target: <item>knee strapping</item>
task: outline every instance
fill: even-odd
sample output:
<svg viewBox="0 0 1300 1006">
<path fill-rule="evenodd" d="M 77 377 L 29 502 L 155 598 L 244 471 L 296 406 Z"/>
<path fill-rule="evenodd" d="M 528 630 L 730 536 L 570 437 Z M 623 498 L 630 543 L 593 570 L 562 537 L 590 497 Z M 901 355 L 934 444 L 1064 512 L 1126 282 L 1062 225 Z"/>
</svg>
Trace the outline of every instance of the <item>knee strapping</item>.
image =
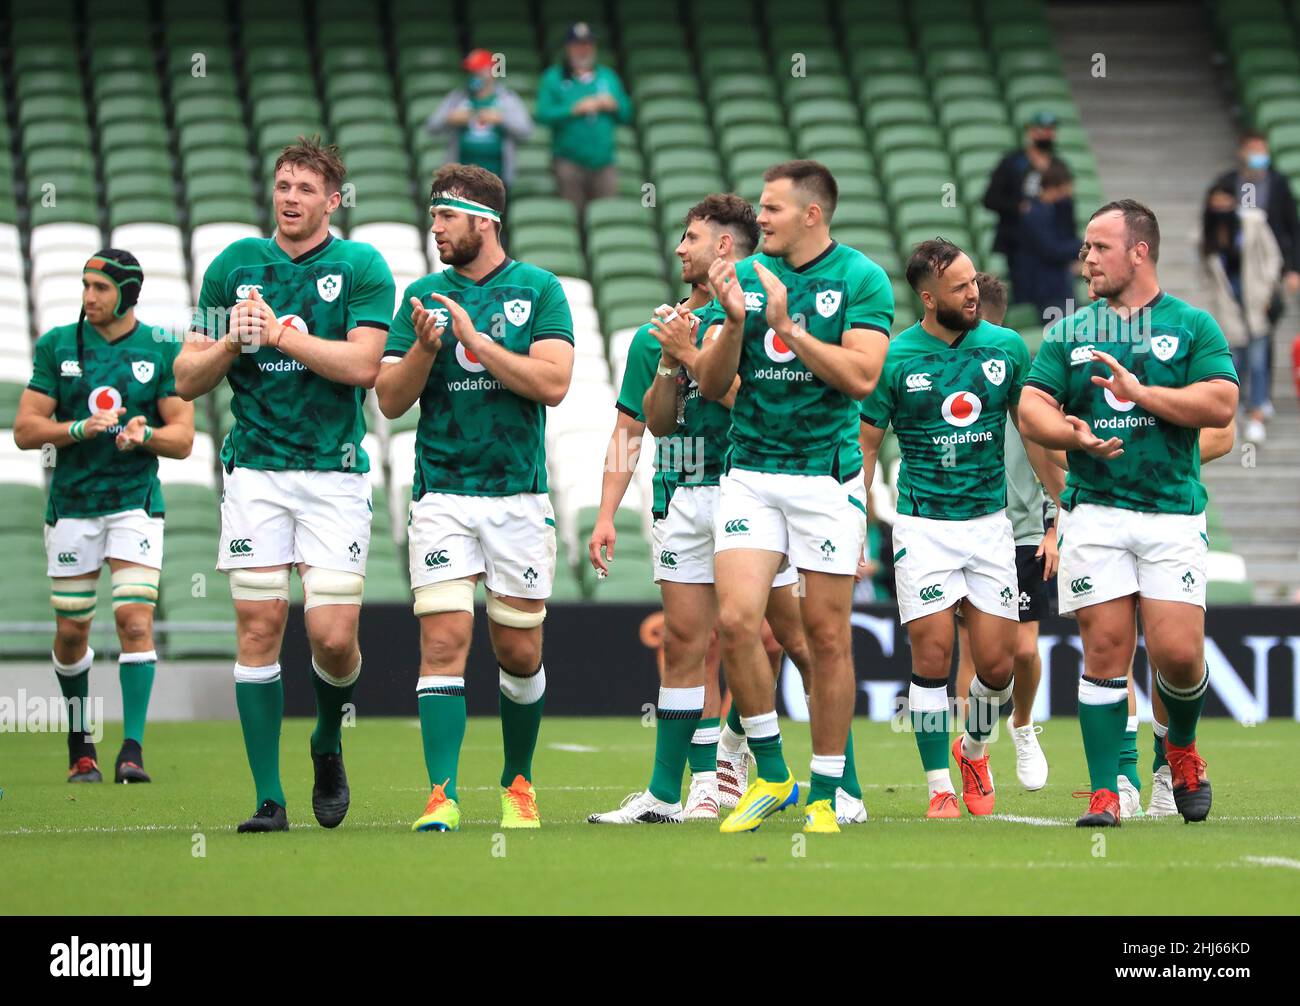
<svg viewBox="0 0 1300 1006">
<path fill-rule="evenodd" d="M 95 615 L 97 591 L 97 578 L 79 578 L 77 579 L 62 579 L 52 581 L 51 605 L 58 616 L 74 621 L 83 622 L 91 621 Z"/>
<path fill-rule="evenodd" d="M 309 610 L 316 606 L 338 604 L 361 604 L 364 590 L 364 576 L 356 573 L 312 567 L 302 576 L 305 601 L 303 610 Z"/>
<path fill-rule="evenodd" d="M 464 611 L 473 614 L 475 582 L 474 578 L 460 578 L 453 580 L 419 586 L 414 589 L 414 612 L 417 617 L 425 615 L 456 611 Z M 489 594 L 489 612 L 491 598 Z"/>
<path fill-rule="evenodd" d="M 137 566 L 117 570 L 111 573 L 113 611 L 127 604 L 145 604 L 152 607 L 157 604 L 160 570 L 149 567 Z"/>
<path fill-rule="evenodd" d="M 539 626 L 544 622 L 546 615 L 545 605 L 539 612 L 526 612 L 511 606 L 490 592 L 487 596 L 486 607 L 488 617 L 493 621 L 501 625 L 512 628 L 527 629 Z"/>
<path fill-rule="evenodd" d="M 286 567 L 278 570 L 260 572 L 238 568 L 229 572 L 229 579 L 232 598 L 236 600 L 254 601 L 273 600 L 289 601 L 290 570 Z"/>
</svg>

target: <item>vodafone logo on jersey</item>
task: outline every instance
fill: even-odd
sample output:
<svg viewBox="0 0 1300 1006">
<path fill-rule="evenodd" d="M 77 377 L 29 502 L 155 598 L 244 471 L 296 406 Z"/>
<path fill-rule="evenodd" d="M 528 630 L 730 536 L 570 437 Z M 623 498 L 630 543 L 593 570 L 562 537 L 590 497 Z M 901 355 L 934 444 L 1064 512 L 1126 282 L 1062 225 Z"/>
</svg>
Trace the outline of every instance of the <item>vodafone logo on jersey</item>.
<svg viewBox="0 0 1300 1006">
<path fill-rule="evenodd" d="M 117 389 L 107 386 L 101 386 L 94 389 L 88 397 L 88 408 L 91 414 L 101 411 L 110 410 L 115 410 L 122 407 L 122 396 Z"/>
<path fill-rule="evenodd" d="M 1127 412 L 1133 409 L 1135 405 L 1134 402 L 1117 397 L 1108 387 L 1103 387 L 1103 391 L 1104 397 L 1108 405 L 1113 409 L 1120 412 Z"/>
<path fill-rule="evenodd" d="M 486 368 L 463 344 L 458 341 L 456 345 L 455 353 L 457 361 L 464 370 L 473 373 L 479 373 L 484 372 Z"/>
<path fill-rule="evenodd" d="M 943 418 L 951 425 L 962 428 L 972 425 L 979 417 L 982 411 L 982 402 L 976 394 L 966 391 L 959 391 L 951 394 L 943 401 L 941 408 Z"/>
<path fill-rule="evenodd" d="M 794 359 L 796 354 L 788 346 L 775 332 L 772 328 L 768 328 L 764 337 L 764 345 L 767 356 L 775 362 L 782 363 L 788 362 Z"/>
<path fill-rule="evenodd" d="M 282 325 L 291 326 L 301 333 L 306 334 L 308 331 L 306 323 L 300 316 L 294 315 L 287 315 L 277 319 Z"/>
</svg>

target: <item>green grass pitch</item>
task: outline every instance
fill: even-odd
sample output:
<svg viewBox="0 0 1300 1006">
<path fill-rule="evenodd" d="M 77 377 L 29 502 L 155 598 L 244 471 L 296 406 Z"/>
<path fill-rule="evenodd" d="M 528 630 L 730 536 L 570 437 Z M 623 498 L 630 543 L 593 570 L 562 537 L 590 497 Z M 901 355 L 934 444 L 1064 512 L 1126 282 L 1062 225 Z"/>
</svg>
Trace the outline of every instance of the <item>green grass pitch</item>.
<svg viewBox="0 0 1300 1006">
<path fill-rule="evenodd" d="M 1086 804 L 1070 793 L 1087 785 L 1077 723 L 1070 718 L 1051 720 L 1041 738 L 1052 769 L 1047 789 L 1027 794 L 1016 782 L 1009 736 L 992 747 L 1000 818 L 926 822 L 924 785 L 913 738 L 865 720 L 855 724 L 859 771 L 872 821 L 832 837 L 800 835 L 801 816 L 787 810 L 749 835 L 721 836 L 713 823 L 602 828 L 584 823 L 588 812 L 609 809 L 647 782 L 654 732 L 634 721 L 553 718 L 544 722 L 535 771 L 544 826 L 537 832 L 500 832 L 499 819 L 500 734 L 495 719 L 470 720 L 460 773 L 463 831 L 455 834 L 414 834 L 408 829 L 428 795 L 416 721 L 364 719 L 343 735 L 354 802 L 345 824 L 333 832 L 317 827 L 310 812 L 309 722 L 285 722 L 282 759 L 292 832 L 272 835 L 236 835 L 233 825 L 253 810 L 253 796 L 237 722 L 154 724 L 147 730 L 147 764 L 157 782 L 150 786 L 68 785 L 63 780 L 66 750 L 60 734 L 0 734 L 0 844 L 7 866 L 0 890 L 0 914 L 511 913 L 839 913 L 936 914 L 1292 913 L 1300 902 L 1300 816 L 1293 768 L 1300 724 L 1279 720 L 1248 728 L 1222 719 L 1203 723 L 1201 745 L 1216 793 L 1210 822 L 1190 827 L 1178 819 L 1132 821 L 1105 833 L 1074 828 Z M 797 774 L 806 777 L 809 752 L 806 724 L 785 723 L 786 753 Z M 110 723 L 99 753 L 110 771 L 121 727 Z M 1145 725 L 1140 738 L 1144 797 L 1149 784 L 1150 730 Z"/>
</svg>

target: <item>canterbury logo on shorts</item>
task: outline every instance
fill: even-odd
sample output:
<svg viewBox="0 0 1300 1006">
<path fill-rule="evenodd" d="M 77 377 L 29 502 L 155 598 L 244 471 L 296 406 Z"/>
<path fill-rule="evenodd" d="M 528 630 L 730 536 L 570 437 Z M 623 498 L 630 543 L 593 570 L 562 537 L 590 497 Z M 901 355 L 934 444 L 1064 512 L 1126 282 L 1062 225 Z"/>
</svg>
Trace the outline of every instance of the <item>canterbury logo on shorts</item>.
<svg viewBox="0 0 1300 1006">
<path fill-rule="evenodd" d="M 942 599 L 943 593 L 940 584 L 933 584 L 922 588 L 919 593 L 919 596 L 922 601 L 927 603 Z"/>
<path fill-rule="evenodd" d="M 426 567 L 432 568 L 448 564 L 450 560 L 445 549 L 426 553 L 424 557 Z"/>
<path fill-rule="evenodd" d="M 1080 594 L 1088 592 L 1094 589 L 1089 577 L 1082 577 L 1071 580 L 1070 587 L 1073 594 Z"/>
<path fill-rule="evenodd" d="M 242 539 L 232 539 L 229 546 L 229 551 L 231 555 L 251 554 L 252 550 L 252 541 L 247 537 Z"/>
<path fill-rule="evenodd" d="M 728 521 L 724 524 L 724 532 L 728 534 L 749 533 L 747 519 L 736 519 Z"/>
<path fill-rule="evenodd" d="M 63 564 L 74 564 L 77 560 L 77 556 L 75 552 L 60 552 L 57 556 L 58 563 Z"/>
</svg>

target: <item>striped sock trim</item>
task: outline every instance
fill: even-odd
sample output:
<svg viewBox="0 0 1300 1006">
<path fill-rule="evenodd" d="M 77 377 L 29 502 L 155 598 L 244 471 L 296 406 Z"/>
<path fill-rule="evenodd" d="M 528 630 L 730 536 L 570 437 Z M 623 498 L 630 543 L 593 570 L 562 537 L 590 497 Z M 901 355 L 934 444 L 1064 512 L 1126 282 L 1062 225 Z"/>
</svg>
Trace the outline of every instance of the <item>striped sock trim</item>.
<svg viewBox="0 0 1300 1006">
<path fill-rule="evenodd" d="M 127 653 L 122 653 L 119 657 L 119 664 L 125 664 L 155 662 L 157 661 L 157 654 L 155 650 Z"/>
<path fill-rule="evenodd" d="M 1009 680 L 1003 688 L 997 689 L 987 683 L 976 673 L 971 682 L 970 691 L 971 695 L 1004 703 L 1011 697 L 1013 682 Z"/>
<path fill-rule="evenodd" d="M 361 660 L 359 659 L 355 668 L 345 679 L 336 678 L 323 671 L 313 656 L 311 663 L 314 673 L 323 681 L 332 687 L 345 688 L 355 684 L 361 671 Z"/>
<path fill-rule="evenodd" d="M 774 711 L 752 717 L 741 717 L 741 723 L 747 737 L 751 742 L 764 740 L 779 737 L 780 733 L 777 715 Z"/>
<path fill-rule="evenodd" d="M 1165 738 L 1168 733 L 1168 726 L 1159 722 L 1153 718 L 1152 723 L 1153 732 L 1156 738 L 1161 739 Z"/>
<path fill-rule="evenodd" d="M 94 649 L 88 646 L 85 655 L 79 660 L 72 664 L 61 664 L 51 652 L 51 657 L 56 673 L 62 676 L 75 677 L 87 672 L 91 668 L 94 657 Z"/>
<path fill-rule="evenodd" d="M 705 699 L 705 687 L 701 686 L 686 688 L 661 687 L 658 692 L 657 707 L 660 718 L 685 718 L 680 716 L 668 716 L 667 713 L 681 713 L 686 712 L 692 715 L 702 715 Z"/>
<path fill-rule="evenodd" d="M 441 676 L 429 676 L 418 678 L 416 688 L 417 696 L 435 695 L 452 696 L 464 696 L 465 692 L 464 680 L 463 676 L 459 677 Z"/>
<path fill-rule="evenodd" d="M 706 746 L 716 746 L 720 740 L 721 732 L 720 727 L 713 727 L 709 728 L 698 728 L 693 735 L 691 741 L 691 745 Z"/>
<path fill-rule="evenodd" d="M 843 754 L 835 755 L 820 755 L 814 754 L 811 759 L 810 770 L 813 774 L 832 779 L 842 778 L 846 764 L 846 758 Z"/>
<path fill-rule="evenodd" d="M 1127 677 L 1100 679 L 1084 676 L 1080 679 L 1078 699 L 1081 704 L 1097 706 L 1114 704 L 1127 701 Z"/>
<path fill-rule="evenodd" d="M 257 667 L 251 667 L 237 662 L 234 666 L 234 678 L 237 683 L 258 684 L 266 684 L 273 683 L 280 679 L 281 667 L 279 663 Z"/>
<path fill-rule="evenodd" d="M 1206 691 L 1208 687 L 1208 668 L 1198 683 L 1187 689 L 1180 689 L 1169 684 L 1159 671 L 1156 676 L 1157 686 L 1162 693 L 1170 697 L 1182 700 L 1194 700 L 1201 697 Z"/>
</svg>

